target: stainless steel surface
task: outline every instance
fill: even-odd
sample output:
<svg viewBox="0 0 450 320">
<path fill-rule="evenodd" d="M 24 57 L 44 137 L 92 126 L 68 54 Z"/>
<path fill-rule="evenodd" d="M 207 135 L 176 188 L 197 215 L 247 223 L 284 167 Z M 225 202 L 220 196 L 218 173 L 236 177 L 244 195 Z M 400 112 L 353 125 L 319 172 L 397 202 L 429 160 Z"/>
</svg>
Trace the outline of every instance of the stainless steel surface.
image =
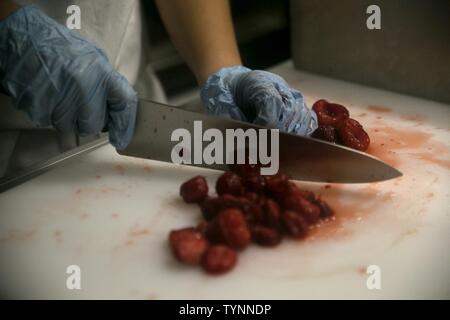
<svg viewBox="0 0 450 320">
<path fill-rule="evenodd" d="M 289 174 L 296 180 L 343 183 L 362 183 L 380 181 L 394 178 L 402 175 L 399 171 L 378 159 L 367 154 L 344 147 L 314 139 L 288 134 L 280 133 L 280 170 Z M 193 137 L 194 120 L 202 120 L 203 131 L 210 128 L 218 128 L 224 135 L 225 129 L 245 128 L 261 128 L 261 127 L 242 122 L 200 114 L 153 102 L 141 100 L 139 106 L 135 133 L 132 141 L 126 150 L 118 153 L 124 155 L 138 157 L 161 161 L 170 162 L 172 149 L 179 142 L 171 140 L 171 135 L 174 130 L 180 128 L 187 129 Z M 197 166 L 225 170 L 225 165 L 207 165 L 201 164 Z"/>
<path fill-rule="evenodd" d="M 81 155 L 92 151 L 109 143 L 107 135 L 100 138 L 84 145 L 73 149 L 58 156 L 50 159 L 43 162 L 38 163 L 15 175 L 11 177 L 5 177 L 0 180 L 0 193 L 5 191 L 24 182 L 41 174 L 69 160 L 77 157 Z"/>
<path fill-rule="evenodd" d="M 297 69 L 321 74 L 327 77 L 332 77 L 443 102 L 450 103 L 450 43 L 449 39 L 450 1 L 446 0 L 425 1 L 421 0 L 385 1 L 361 0 L 357 1 L 301 0 L 291 0 L 292 56 Z M 366 13 L 367 8 L 377 3 L 381 10 L 381 30 L 369 30 L 366 26 L 366 21 L 370 15 Z"/>
</svg>

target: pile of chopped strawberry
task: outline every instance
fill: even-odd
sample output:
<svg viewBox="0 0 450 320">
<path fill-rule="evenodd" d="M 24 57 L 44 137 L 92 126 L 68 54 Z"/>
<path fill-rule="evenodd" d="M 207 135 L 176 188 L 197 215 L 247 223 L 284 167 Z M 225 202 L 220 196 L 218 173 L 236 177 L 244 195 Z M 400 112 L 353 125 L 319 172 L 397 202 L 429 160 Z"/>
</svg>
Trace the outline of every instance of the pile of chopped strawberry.
<svg viewBox="0 0 450 320">
<path fill-rule="evenodd" d="M 204 177 L 200 176 L 194 177 L 183 184 L 180 189 L 180 194 L 186 203 L 197 203 L 201 209 L 203 220 L 198 226 L 171 231 L 169 237 L 170 246 L 175 257 L 182 263 L 193 265 L 200 265 L 208 274 L 220 274 L 230 271 L 235 265 L 237 261 L 237 253 L 245 249 L 252 242 L 264 247 L 273 247 L 278 245 L 285 236 L 303 240 L 307 235 L 311 227 L 331 218 L 334 214 L 332 209 L 322 200 L 313 193 L 299 188 L 291 181 L 287 175 L 280 173 L 273 176 L 261 176 L 257 166 L 247 165 L 236 165 L 219 177 L 216 183 L 217 197 L 208 197 L 208 186 Z"/>
</svg>

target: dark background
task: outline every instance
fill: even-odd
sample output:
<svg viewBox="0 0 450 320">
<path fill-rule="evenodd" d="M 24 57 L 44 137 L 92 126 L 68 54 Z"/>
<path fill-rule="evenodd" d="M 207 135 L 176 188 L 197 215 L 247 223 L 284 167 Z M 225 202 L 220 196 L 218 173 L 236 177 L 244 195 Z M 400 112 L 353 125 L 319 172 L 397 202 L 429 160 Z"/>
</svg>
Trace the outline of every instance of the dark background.
<svg viewBox="0 0 450 320">
<path fill-rule="evenodd" d="M 296 68 L 330 77 L 349 81 L 442 102 L 450 103 L 450 0 L 339 0 L 230 0 L 236 33 L 244 65 L 253 69 L 266 69 L 276 64 L 292 58 Z M 197 87 L 195 79 L 174 48 L 165 30 L 153 1 L 145 1 L 150 41 L 152 47 L 151 54 L 152 63 L 169 99 Z M 366 8 L 373 3 L 381 8 L 382 30 L 368 30 L 366 26 Z"/>
<path fill-rule="evenodd" d="M 292 30 L 292 56 L 295 67 L 301 70 L 323 75 L 329 78 L 335 78 L 405 94 L 446 103 L 450 103 L 450 0 L 341 0 L 337 1 L 327 0 L 292 0 L 290 9 Z M 378 5 L 381 13 L 381 30 L 369 30 L 366 25 L 367 17 L 366 10 L 369 5 Z"/>
</svg>

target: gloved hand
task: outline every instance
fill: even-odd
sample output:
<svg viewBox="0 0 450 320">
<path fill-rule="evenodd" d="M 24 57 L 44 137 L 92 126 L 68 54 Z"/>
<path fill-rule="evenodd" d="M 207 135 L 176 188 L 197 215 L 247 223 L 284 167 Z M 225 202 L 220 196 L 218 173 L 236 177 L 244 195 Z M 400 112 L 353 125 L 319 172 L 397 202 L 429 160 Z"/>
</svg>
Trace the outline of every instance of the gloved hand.
<svg viewBox="0 0 450 320">
<path fill-rule="evenodd" d="M 118 149 L 124 149 L 129 143 L 133 134 L 137 107 L 137 94 L 124 77 L 114 70 L 105 53 L 91 42 L 54 21 L 34 6 L 26 6 L 0 22 L 0 80 L 3 87 L 13 99 L 16 107 L 26 112 L 37 126 L 44 127 L 52 125 L 60 131 L 84 135 L 100 133 L 103 129 L 108 129 L 111 143 Z"/>
<path fill-rule="evenodd" d="M 223 116 L 272 128 L 276 128 L 286 132 L 301 135 L 311 135 L 318 126 L 316 113 L 306 107 L 302 94 L 298 91 L 291 88 L 280 76 L 264 71 L 253 71 L 247 68 L 240 66 L 225 68 L 210 76 L 201 89 L 201 97 L 207 113 L 219 116 Z"/>
</svg>

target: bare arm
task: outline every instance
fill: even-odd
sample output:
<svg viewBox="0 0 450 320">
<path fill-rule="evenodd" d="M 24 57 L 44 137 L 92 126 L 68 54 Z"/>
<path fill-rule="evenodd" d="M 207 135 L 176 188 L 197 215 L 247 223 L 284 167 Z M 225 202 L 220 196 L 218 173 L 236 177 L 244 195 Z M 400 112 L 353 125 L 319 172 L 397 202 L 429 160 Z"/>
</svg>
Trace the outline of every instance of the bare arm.
<svg viewBox="0 0 450 320">
<path fill-rule="evenodd" d="M 16 11 L 21 7 L 11 1 L 7 0 L 2 0 L 4 1 L 0 1 L 0 20 L 2 20 L 4 19 Z"/>
<path fill-rule="evenodd" d="M 173 42 L 180 53 L 196 76 L 197 80 L 200 84 L 204 83 L 207 79 L 209 75 L 224 67 L 234 66 L 242 64 L 234 32 L 228 0 L 156 0 L 157 5 L 165 25 L 171 37 Z"/>
</svg>

